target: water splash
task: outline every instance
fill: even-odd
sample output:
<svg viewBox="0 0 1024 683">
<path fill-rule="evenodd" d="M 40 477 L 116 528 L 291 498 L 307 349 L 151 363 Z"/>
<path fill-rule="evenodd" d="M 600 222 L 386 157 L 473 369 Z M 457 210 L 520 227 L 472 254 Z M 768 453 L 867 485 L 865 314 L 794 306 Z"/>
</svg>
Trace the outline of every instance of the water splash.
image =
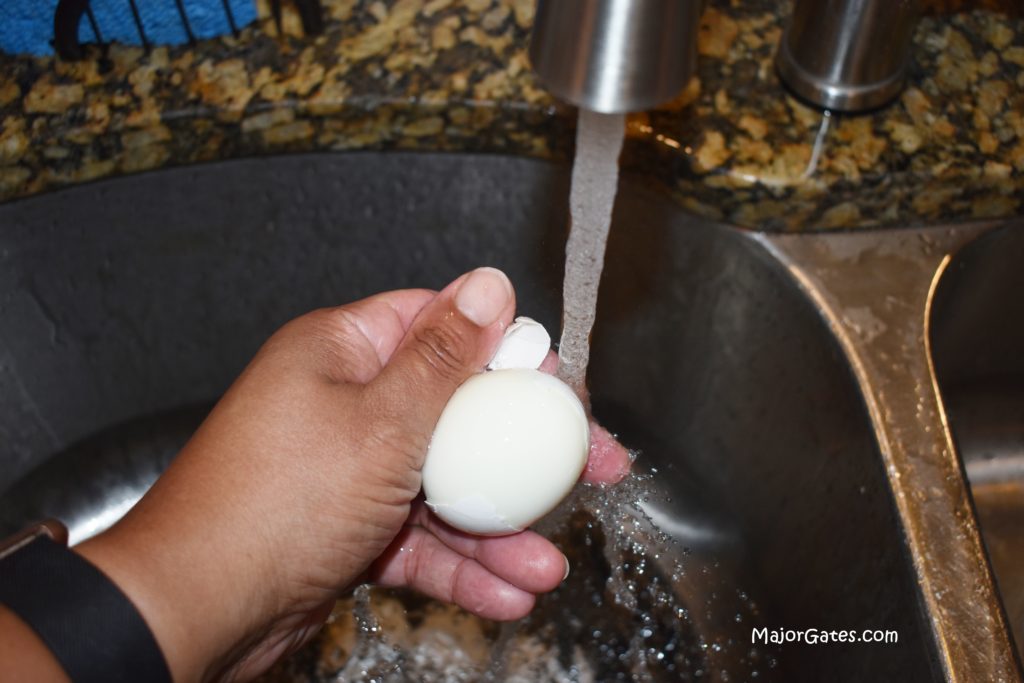
<svg viewBox="0 0 1024 683">
<path fill-rule="evenodd" d="M 735 575 L 706 554 L 694 553 L 653 524 L 644 509 L 648 503 L 666 502 L 657 486 L 657 472 L 634 473 L 615 487 L 582 485 L 535 529 L 550 538 L 568 555 L 573 571 L 558 589 L 540 597 L 528 618 L 502 626 L 406 591 L 361 588 L 338 607 L 330 623 L 310 647 L 278 668 L 264 683 L 294 683 L 370 681 L 376 683 L 497 681 L 515 683 L 635 681 L 641 682 L 777 680 L 772 651 L 750 646 L 749 625 L 762 622 L 756 603 L 734 583 Z"/>
<path fill-rule="evenodd" d="M 402 674 L 405 655 L 403 651 L 390 642 L 384 628 L 371 607 L 371 589 L 367 584 L 355 588 L 352 603 L 352 611 L 356 632 L 360 636 L 355 639 L 355 645 L 344 666 L 329 679 L 337 683 L 344 683 L 348 681 L 365 681 L 369 683 L 383 683 L 394 680 Z"/>
</svg>

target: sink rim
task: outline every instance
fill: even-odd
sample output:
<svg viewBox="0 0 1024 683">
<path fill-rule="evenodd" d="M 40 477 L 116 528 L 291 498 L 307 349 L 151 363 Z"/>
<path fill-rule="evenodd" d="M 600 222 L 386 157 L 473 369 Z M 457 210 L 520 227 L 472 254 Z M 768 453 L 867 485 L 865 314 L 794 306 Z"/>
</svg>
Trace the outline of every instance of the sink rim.
<svg viewBox="0 0 1024 683">
<path fill-rule="evenodd" d="M 832 329 L 833 336 L 839 340 L 845 355 L 844 361 L 857 369 L 857 354 L 851 354 L 849 345 L 843 346 L 844 333 L 848 338 L 850 334 L 847 322 L 829 313 L 828 297 L 837 295 L 835 291 L 810 280 L 807 274 L 817 277 L 821 275 L 822 253 L 814 253 L 815 246 L 830 245 L 833 250 L 837 244 L 867 240 L 882 244 L 903 241 L 924 233 L 933 234 L 941 243 L 943 230 L 953 235 L 961 242 L 972 234 L 1003 224 L 1005 220 L 976 225 L 937 226 L 921 229 L 885 229 L 866 233 L 858 231 L 826 234 L 818 233 L 794 236 L 773 236 L 688 214 L 709 229 L 727 231 L 764 249 L 776 262 L 789 271 L 789 275 L 809 296 L 810 301 Z M 947 672 L 952 680 L 967 680 L 962 673 L 967 664 L 946 661 Z M 871 381 L 861 382 L 860 389 L 866 402 L 877 398 L 877 389 Z M 953 628 L 932 610 L 931 615 L 933 628 Z M 941 265 L 936 272 L 924 273 L 931 280 L 923 283 L 933 287 L 945 265 Z M 688 213 L 675 202 L 675 210 L 683 214 Z M 930 297 L 921 311 L 927 310 L 931 303 Z M 123 179 L 109 179 L 97 182 L 117 182 Z M 892 486 L 894 476 L 890 473 L 888 483 Z M 885 291 L 877 291 L 876 296 L 884 296 Z M 358 154 L 382 154 L 373 152 L 361 152 Z M 382 153 L 390 157 L 397 153 Z M 929 289 L 929 297 L 935 290 Z M 20 201 L 31 201 L 35 197 Z M 492 157 L 496 155 L 478 155 Z M 457 155 L 462 158 L 468 155 Z"/>
<path fill-rule="evenodd" d="M 971 500 L 962 460 L 952 438 L 933 363 L 931 325 L 935 293 L 955 254 L 994 230 L 1012 224 L 1016 219 L 995 220 L 858 233 L 753 236 L 785 263 L 828 322 L 855 371 L 863 397 L 867 401 L 911 553 L 946 679 L 953 681 L 994 680 L 1024 681 L 1024 669 L 1013 641 Z M 956 571 L 948 571 L 943 563 L 947 558 Z M 938 561 L 931 545 L 942 548 Z M 870 268 L 871 278 L 863 278 L 863 269 Z M 894 341 L 893 329 L 903 336 Z"/>
</svg>

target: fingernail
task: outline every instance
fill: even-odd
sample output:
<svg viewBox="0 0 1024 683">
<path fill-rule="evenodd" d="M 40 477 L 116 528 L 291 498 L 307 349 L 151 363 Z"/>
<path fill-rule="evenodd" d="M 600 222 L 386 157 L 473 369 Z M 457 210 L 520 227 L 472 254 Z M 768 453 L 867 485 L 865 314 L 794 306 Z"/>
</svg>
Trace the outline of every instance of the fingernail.
<svg viewBox="0 0 1024 683">
<path fill-rule="evenodd" d="M 461 285 L 455 295 L 455 303 L 459 311 L 467 318 L 481 327 L 487 327 L 497 320 L 513 295 L 512 285 L 505 274 L 495 268 L 483 267 L 472 271 Z"/>
<path fill-rule="evenodd" d="M 565 565 L 565 569 L 564 574 L 562 579 L 563 583 L 568 577 L 570 573 L 570 563 L 567 557 L 563 553 L 563 557 Z"/>
</svg>

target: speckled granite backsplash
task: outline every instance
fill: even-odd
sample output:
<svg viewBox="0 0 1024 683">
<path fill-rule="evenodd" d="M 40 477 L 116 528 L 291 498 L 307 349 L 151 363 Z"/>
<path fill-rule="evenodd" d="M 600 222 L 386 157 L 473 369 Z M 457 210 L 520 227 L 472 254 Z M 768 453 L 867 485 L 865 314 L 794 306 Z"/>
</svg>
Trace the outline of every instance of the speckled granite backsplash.
<svg viewBox="0 0 1024 683">
<path fill-rule="evenodd" d="M 74 183 L 171 165 L 298 150 L 413 149 L 505 153 L 563 160 L 571 155 L 573 110 L 555 103 L 533 77 L 525 54 L 535 0 L 327 0 L 327 32 L 313 40 L 300 36 L 297 17 L 288 14 L 282 38 L 266 18 L 240 34 L 181 48 L 143 50 L 116 46 L 76 63 L 0 55 L 0 199 L 17 198 Z M 673 193 L 690 210 L 755 229 L 788 230 L 885 226 L 1017 215 L 1024 211 L 1024 19 L 985 11 L 925 17 L 917 32 L 909 87 L 893 105 L 866 117 L 826 116 L 784 94 L 771 63 L 788 5 L 766 0 L 711 0 L 701 29 L 699 74 L 676 102 L 660 110 L 631 116 L 623 162 L 628 172 L 644 173 Z"/>
</svg>

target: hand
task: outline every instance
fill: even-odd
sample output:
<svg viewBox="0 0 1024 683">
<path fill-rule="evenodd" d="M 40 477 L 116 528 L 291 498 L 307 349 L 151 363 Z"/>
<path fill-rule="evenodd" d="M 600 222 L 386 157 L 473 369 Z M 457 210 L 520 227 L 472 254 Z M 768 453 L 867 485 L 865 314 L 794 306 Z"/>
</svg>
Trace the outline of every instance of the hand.
<svg viewBox="0 0 1024 683">
<path fill-rule="evenodd" d="M 564 556 L 548 541 L 531 531 L 498 538 L 481 538 L 452 529 L 431 514 L 419 499 L 421 465 L 436 421 L 455 388 L 487 363 L 515 311 L 513 288 L 504 275 L 493 269 L 479 269 L 459 278 L 440 293 L 423 290 L 390 291 L 343 307 L 312 312 L 286 325 L 266 343 L 158 482 L 118 525 L 77 549 L 119 584 L 146 617 L 166 655 L 176 681 L 251 679 L 307 640 L 322 625 L 338 596 L 363 579 L 391 586 L 405 585 L 488 618 L 515 619 L 532 609 L 535 594 L 556 588 L 568 570 Z M 591 461 L 584 476 L 593 481 L 616 481 L 628 471 L 628 454 L 595 424 Z"/>
</svg>

